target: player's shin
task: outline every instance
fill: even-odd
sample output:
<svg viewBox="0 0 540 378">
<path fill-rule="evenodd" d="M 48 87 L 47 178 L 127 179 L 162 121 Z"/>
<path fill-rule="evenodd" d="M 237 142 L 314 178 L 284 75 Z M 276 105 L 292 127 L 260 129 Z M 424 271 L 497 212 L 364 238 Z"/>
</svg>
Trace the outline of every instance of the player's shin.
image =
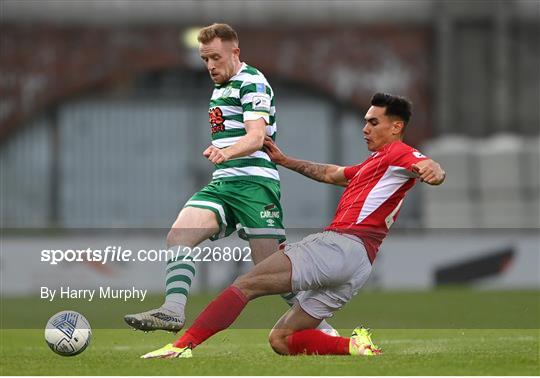
<svg viewBox="0 0 540 378">
<path fill-rule="evenodd" d="M 187 346 L 193 348 L 206 340 L 216 333 L 228 328 L 236 319 L 240 314 L 248 302 L 248 299 L 237 287 L 231 286 L 226 289 L 203 310 L 185 334 L 174 343 L 175 347 L 183 348 Z"/>
<path fill-rule="evenodd" d="M 167 249 L 167 258 L 168 258 L 166 274 L 166 295 L 164 304 L 158 308 L 148 310 L 140 313 L 128 314 L 124 316 L 124 320 L 132 327 L 146 332 L 148 331 L 163 330 L 171 332 L 178 332 L 183 328 L 185 321 L 184 310 L 191 285 L 196 272 L 194 264 L 189 255 L 189 250 L 180 244 Z"/>
<path fill-rule="evenodd" d="M 287 341 L 289 354 L 292 355 L 304 354 L 313 355 L 348 355 L 350 339 L 342 337 L 336 337 L 330 336 L 316 329 L 308 329 L 304 330 L 298 331 L 288 336 Z"/>
<path fill-rule="evenodd" d="M 179 245 L 168 248 L 174 252 L 174 258 L 167 261 L 166 278 L 166 296 L 165 301 L 162 307 L 184 318 L 184 310 L 189 294 L 190 288 L 196 272 L 195 264 L 186 251 L 188 247 Z"/>
</svg>

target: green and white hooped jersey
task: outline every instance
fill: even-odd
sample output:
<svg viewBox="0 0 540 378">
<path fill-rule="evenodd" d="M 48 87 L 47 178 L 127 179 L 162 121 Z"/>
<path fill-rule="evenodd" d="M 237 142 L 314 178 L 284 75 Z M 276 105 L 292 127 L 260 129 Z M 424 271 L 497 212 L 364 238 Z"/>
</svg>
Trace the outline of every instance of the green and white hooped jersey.
<svg viewBox="0 0 540 378">
<path fill-rule="evenodd" d="M 243 63 L 240 69 L 228 82 L 221 85 L 216 84 L 211 99 L 209 109 L 209 120 L 211 127 L 212 143 L 215 147 L 224 148 L 232 145 L 238 141 L 242 136 L 246 135 L 245 121 L 256 120 L 262 117 L 266 122 L 266 134 L 275 139 L 276 131 L 276 124 L 274 98 L 273 91 L 263 74 L 255 68 Z M 217 165 L 213 175 L 213 180 L 256 179 L 266 179 L 279 181 L 279 176 L 276 166 L 264 151 L 257 151 L 248 156 L 234 159 Z"/>
</svg>

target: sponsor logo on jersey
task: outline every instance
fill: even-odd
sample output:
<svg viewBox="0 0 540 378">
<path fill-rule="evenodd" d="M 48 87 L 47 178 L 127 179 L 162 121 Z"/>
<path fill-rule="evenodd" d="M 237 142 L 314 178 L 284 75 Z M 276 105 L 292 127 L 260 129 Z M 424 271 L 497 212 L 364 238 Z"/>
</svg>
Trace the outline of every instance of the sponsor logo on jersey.
<svg viewBox="0 0 540 378">
<path fill-rule="evenodd" d="M 270 97 L 266 94 L 258 94 L 254 96 L 253 95 L 252 104 L 253 110 L 257 111 L 264 111 L 269 112 L 270 110 Z"/>
<path fill-rule="evenodd" d="M 218 132 L 220 132 L 225 131 L 224 120 L 222 110 L 218 107 L 214 107 L 216 108 L 211 108 L 209 111 L 209 122 L 211 126 L 211 133 L 214 134 Z"/>
<path fill-rule="evenodd" d="M 265 93 L 266 91 L 266 89 L 265 84 L 261 83 L 257 83 L 256 86 L 256 91 L 259 92 Z"/>
<path fill-rule="evenodd" d="M 413 151 L 413 155 L 417 158 L 425 158 L 427 157 L 420 152 L 418 151 Z"/>
</svg>

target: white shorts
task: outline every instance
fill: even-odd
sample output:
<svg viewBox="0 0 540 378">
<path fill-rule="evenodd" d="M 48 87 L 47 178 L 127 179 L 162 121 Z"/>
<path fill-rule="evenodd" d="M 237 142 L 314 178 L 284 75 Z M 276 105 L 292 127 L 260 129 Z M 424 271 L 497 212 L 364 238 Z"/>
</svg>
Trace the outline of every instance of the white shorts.
<svg viewBox="0 0 540 378">
<path fill-rule="evenodd" d="M 292 266 L 292 274 L 291 281 L 293 293 L 298 293 L 296 297 L 302 309 L 315 318 L 324 319 L 332 316 L 334 312 L 340 309 L 353 297 L 369 278 L 372 268 L 364 245 L 360 239 L 351 235 L 345 235 L 330 231 L 309 235 L 301 241 L 286 246 L 284 252 L 290 259 Z"/>
</svg>

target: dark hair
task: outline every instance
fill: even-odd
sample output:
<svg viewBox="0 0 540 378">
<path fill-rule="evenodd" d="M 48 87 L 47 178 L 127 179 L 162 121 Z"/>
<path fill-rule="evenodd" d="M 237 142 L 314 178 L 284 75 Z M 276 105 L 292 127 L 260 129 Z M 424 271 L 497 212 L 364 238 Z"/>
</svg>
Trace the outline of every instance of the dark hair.
<svg viewBox="0 0 540 378">
<path fill-rule="evenodd" d="M 403 97 L 384 93 L 375 93 L 371 100 L 371 106 L 385 107 L 385 115 L 390 116 L 394 116 L 399 118 L 404 121 L 405 126 L 407 125 L 410 119 L 412 113 L 411 109 L 413 104 L 407 99 Z"/>
<path fill-rule="evenodd" d="M 207 44 L 213 40 L 214 38 L 218 38 L 225 42 L 226 41 L 231 41 L 238 44 L 238 36 L 236 32 L 230 25 L 226 24 L 218 23 L 213 24 L 203 28 L 199 32 L 198 37 L 198 41 L 203 44 Z"/>
</svg>

